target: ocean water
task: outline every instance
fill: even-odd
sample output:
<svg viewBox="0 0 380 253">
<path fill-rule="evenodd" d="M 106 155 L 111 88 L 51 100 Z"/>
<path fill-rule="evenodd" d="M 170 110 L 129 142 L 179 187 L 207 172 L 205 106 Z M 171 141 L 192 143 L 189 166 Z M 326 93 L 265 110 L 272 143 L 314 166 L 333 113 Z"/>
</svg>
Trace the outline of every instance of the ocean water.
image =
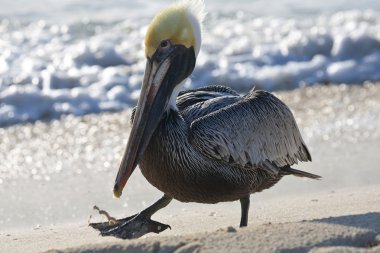
<svg viewBox="0 0 380 253">
<path fill-rule="evenodd" d="M 0 64 L 0 126 L 57 118 L 67 114 L 78 115 L 120 110 L 134 106 L 138 99 L 145 63 L 143 47 L 143 41 L 147 25 L 158 10 L 172 2 L 167 0 L 158 2 L 143 0 L 123 1 L 119 0 L 99 1 L 69 0 L 65 1 L 43 0 L 28 1 L 24 0 L 0 0 Z M 275 1 L 251 1 L 245 0 L 227 1 L 205 0 L 208 13 L 206 20 L 202 46 L 195 70 L 185 87 L 190 88 L 213 84 L 227 85 L 241 92 L 247 91 L 254 86 L 261 89 L 272 90 L 294 89 L 301 86 L 322 83 L 340 83 L 353 84 L 380 80 L 380 1 L 371 0 L 357 1 L 305 1 L 297 0 Z"/>
</svg>

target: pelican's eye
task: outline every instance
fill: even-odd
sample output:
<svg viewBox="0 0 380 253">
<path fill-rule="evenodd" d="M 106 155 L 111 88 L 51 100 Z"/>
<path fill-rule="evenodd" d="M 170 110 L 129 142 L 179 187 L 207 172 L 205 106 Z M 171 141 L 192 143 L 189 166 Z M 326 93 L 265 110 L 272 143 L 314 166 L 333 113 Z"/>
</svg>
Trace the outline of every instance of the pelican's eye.
<svg viewBox="0 0 380 253">
<path fill-rule="evenodd" d="M 162 40 L 160 44 L 160 48 L 162 49 L 166 49 L 170 47 L 170 41 L 168 40 Z"/>
<path fill-rule="evenodd" d="M 170 41 L 168 40 L 162 40 L 159 45 L 155 53 L 155 57 L 156 61 L 160 62 L 161 61 L 165 59 L 172 50 L 171 49 L 171 45 L 172 45 Z"/>
</svg>

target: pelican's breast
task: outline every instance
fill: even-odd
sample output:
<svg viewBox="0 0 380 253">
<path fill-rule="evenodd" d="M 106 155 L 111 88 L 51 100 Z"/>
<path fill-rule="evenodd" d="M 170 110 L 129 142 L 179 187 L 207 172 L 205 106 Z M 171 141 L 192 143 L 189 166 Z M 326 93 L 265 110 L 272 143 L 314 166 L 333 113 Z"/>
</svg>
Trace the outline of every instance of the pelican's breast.
<svg viewBox="0 0 380 253">
<path fill-rule="evenodd" d="M 178 113 L 179 112 L 172 111 L 162 120 L 154 133 L 147 148 L 142 157 L 139 164 L 142 173 L 151 184 L 166 194 L 180 201 L 185 202 L 215 203 L 225 201 L 231 201 L 236 200 L 248 194 L 252 191 L 252 171 L 246 170 L 242 170 L 220 162 L 209 159 L 198 152 L 188 141 L 188 127 L 186 123 Z"/>
</svg>

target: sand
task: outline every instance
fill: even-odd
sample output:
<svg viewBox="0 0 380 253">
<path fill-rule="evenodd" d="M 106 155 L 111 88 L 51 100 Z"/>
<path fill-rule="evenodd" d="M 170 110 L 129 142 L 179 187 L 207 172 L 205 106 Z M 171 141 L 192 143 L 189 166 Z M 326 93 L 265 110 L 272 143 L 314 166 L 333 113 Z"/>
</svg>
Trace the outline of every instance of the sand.
<svg viewBox="0 0 380 253">
<path fill-rule="evenodd" d="M 271 252 L 306 252 L 310 250 L 314 252 L 337 252 L 338 249 L 347 252 L 380 252 L 380 240 L 376 242 L 376 236 L 380 237 L 380 187 L 373 186 L 338 190 L 338 192 L 327 192 L 268 201 L 262 206 L 257 207 L 253 201 L 250 221 L 251 225 L 242 229 L 228 224 L 238 224 L 239 214 L 237 206 L 234 211 L 224 209 L 217 205 L 213 206 L 214 215 L 190 215 L 171 218 L 160 215 L 154 217 L 160 221 L 169 222 L 172 226 L 172 230 L 159 235 L 153 235 L 133 240 L 122 240 L 111 238 L 102 238 L 91 228 L 84 224 L 75 224 L 24 231 L 14 231 L 7 236 L 2 233 L 0 237 L 3 252 L 38 252 L 54 249 L 48 252 L 121 252 L 131 250 L 127 252 Z"/>
<path fill-rule="evenodd" d="M 121 153 L 124 147 L 129 127 L 128 121 L 129 111 L 118 113 L 86 116 L 82 118 L 68 117 L 58 121 L 23 125 L 0 129 L 0 147 L 2 163 L 0 189 L 0 252 L 122 252 L 126 250 L 133 252 L 354 252 L 380 252 L 380 172 L 378 168 L 380 144 L 380 85 L 369 84 L 362 86 L 320 86 L 275 93 L 292 108 L 313 157 L 313 162 L 300 165 L 296 168 L 323 175 L 323 180 L 317 181 L 288 177 L 271 189 L 251 196 L 251 207 L 248 228 L 239 229 L 240 207 L 239 202 L 208 205 L 174 202 L 155 215 L 154 219 L 171 225 L 173 229 L 158 235 L 149 235 L 139 239 L 126 241 L 101 237 L 87 225 L 89 215 L 94 214 L 93 220 L 103 219 L 90 209 L 96 204 L 118 217 L 124 217 L 144 208 L 159 197 L 161 193 L 149 185 L 137 170 L 125 190 L 122 200 L 111 199 L 112 185 Z"/>
</svg>

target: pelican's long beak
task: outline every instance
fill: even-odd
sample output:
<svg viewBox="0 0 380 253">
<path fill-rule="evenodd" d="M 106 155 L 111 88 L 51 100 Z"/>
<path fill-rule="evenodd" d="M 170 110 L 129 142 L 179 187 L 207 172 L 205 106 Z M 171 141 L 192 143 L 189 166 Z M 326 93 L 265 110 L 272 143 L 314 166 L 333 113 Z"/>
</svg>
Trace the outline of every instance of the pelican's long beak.
<svg viewBox="0 0 380 253">
<path fill-rule="evenodd" d="M 120 197 L 123 189 L 127 181 L 137 165 L 162 117 L 167 108 L 168 103 L 174 88 L 177 85 L 190 75 L 194 68 L 195 64 L 195 55 L 193 47 L 187 48 L 181 45 L 171 45 L 166 49 L 159 48 L 152 57 L 147 59 L 146 67 L 141 91 L 131 131 L 127 145 L 116 179 L 113 191 L 115 197 Z"/>
</svg>

